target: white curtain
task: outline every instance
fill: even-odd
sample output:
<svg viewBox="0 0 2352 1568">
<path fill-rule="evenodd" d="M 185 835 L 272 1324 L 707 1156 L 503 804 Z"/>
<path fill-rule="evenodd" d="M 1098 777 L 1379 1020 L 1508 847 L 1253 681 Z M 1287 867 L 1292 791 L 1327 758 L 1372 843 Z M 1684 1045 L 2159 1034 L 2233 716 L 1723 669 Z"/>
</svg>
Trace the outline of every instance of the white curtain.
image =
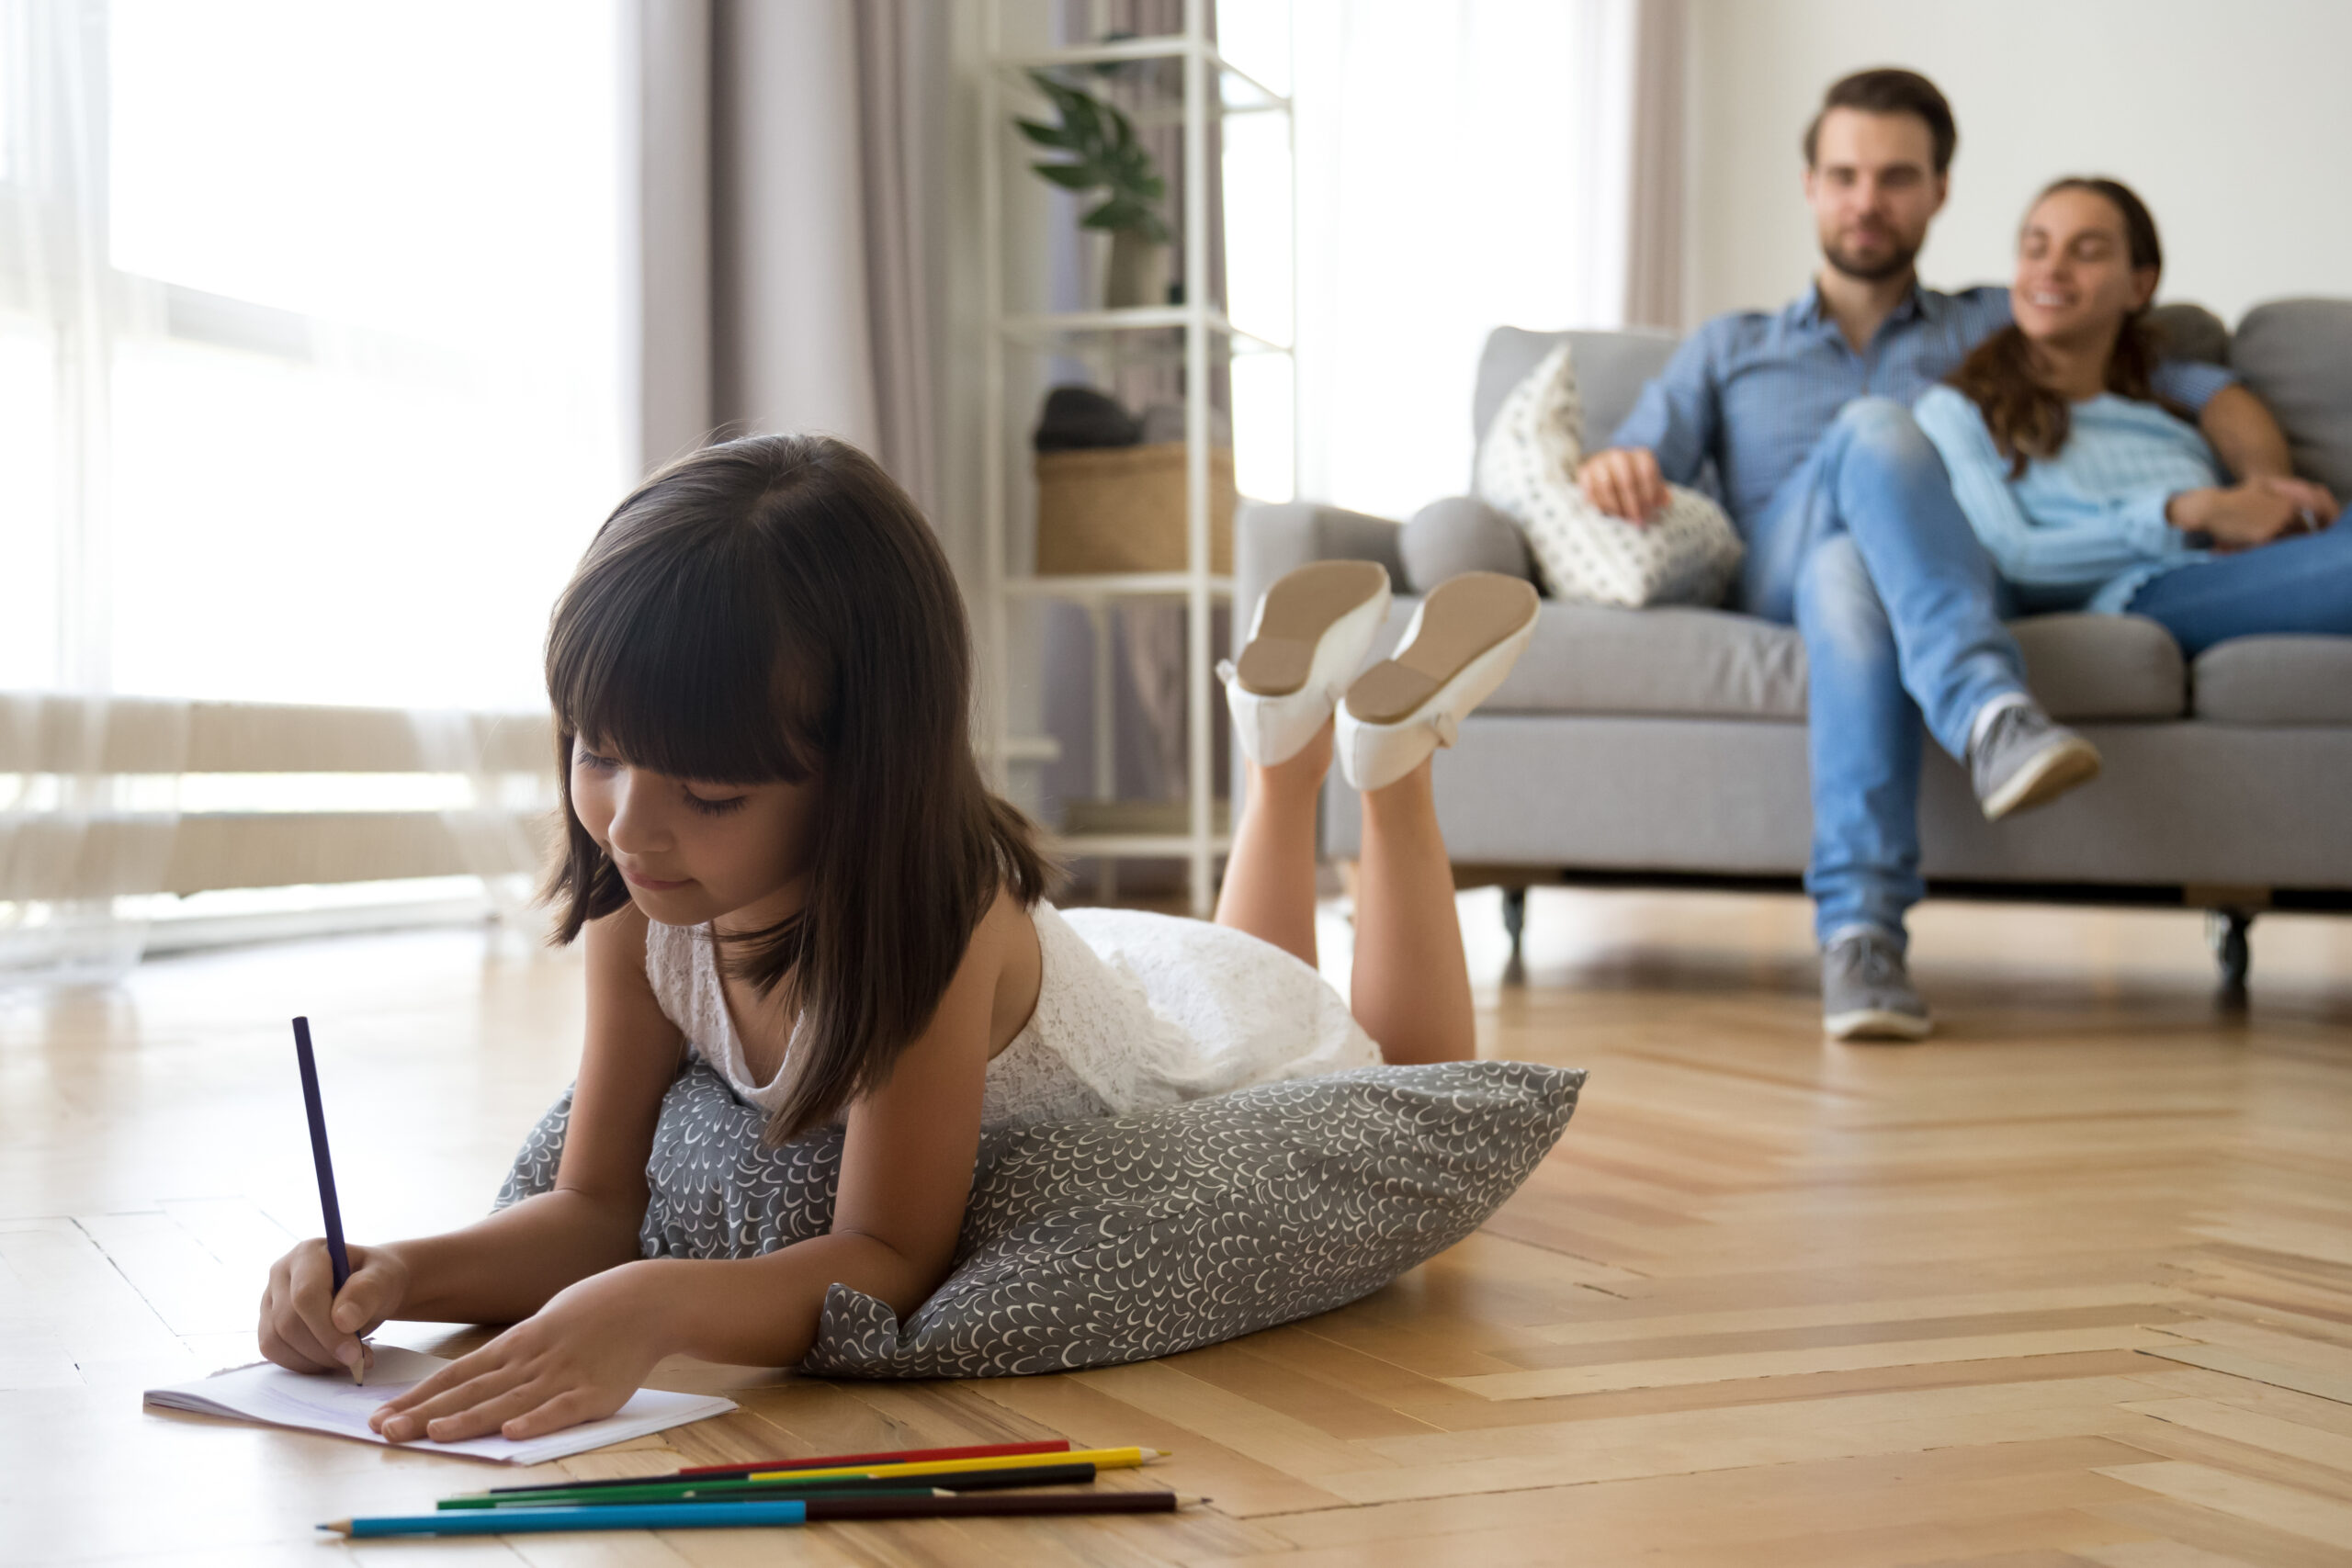
<svg viewBox="0 0 2352 1568">
<path fill-rule="evenodd" d="M 1472 461 L 1470 411 L 1477 353 L 1492 327 L 1612 327 L 1659 310 L 1658 280 L 1679 270 L 1671 225 L 1680 199 L 1657 188 L 1679 159 L 1678 103 L 1661 107 L 1657 85 L 1679 86 L 1675 0 L 1297 0 L 1296 25 L 1301 489 L 1306 496 L 1396 518 L 1467 487 Z"/>
<path fill-rule="evenodd" d="M 939 505 L 935 372 L 944 324 L 936 149 L 944 127 L 948 18 L 942 0 L 633 0 L 639 61 L 639 421 L 649 468 L 718 434 L 804 430 L 835 434 L 871 452 L 931 515 Z"/>
<path fill-rule="evenodd" d="M 114 702 L 116 583 L 111 382 L 118 342 L 164 314 L 166 302 L 149 280 L 116 276 L 107 256 L 107 39 L 86 6 L 6 0 L 0 4 L 0 983 L 27 977 L 101 981 L 136 961 L 145 938 L 135 896 L 161 888 L 177 821 L 177 773 L 187 735 L 184 702 Z"/>
<path fill-rule="evenodd" d="M 172 854 L 193 701 L 487 710 L 540 707 L 538 646 L 549 601 L 637 462 L 623 400 L 621 0 L 363 0 L 326 6 L 296 0 L 0 0 L 0 971 L 100 976 L 136 958 Z M 418 720 L 430 776 L 207 775 L 195 810 L 410 809 L 474 789 L 450 823 L 460 844 L 483 840 L 496 782 Z"/>
</svg>

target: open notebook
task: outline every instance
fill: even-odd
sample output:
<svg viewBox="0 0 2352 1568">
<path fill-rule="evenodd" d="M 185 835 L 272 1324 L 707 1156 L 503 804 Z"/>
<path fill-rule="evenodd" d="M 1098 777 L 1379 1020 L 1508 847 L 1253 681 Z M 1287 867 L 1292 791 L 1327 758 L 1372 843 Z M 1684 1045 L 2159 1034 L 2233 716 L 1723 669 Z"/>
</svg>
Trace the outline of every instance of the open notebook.
<svg viewBox="0 0 2352 1568">
<path fill-rule="evenodd" d="M 380 1444 L 387 1441 L 368 1427 L 368 1417 L 379 1405 L 447 1364 L 444 1359 L 403 1348 L 378 1346 L 367 1385 L 354 1385 L 347 1372 L 302 1375 L 266 1362 L 235 1369 L 188 1383 L 145 1391 L 145 1403 L 161 1407 L 318 1431 Z M 405 1449 L 523 1464 L 546 1462 L 731 1411 L 738 1406 L 729 1399 L 640 1389 L 616 1415 L 521 1442 L 493 1436 L 447 1444 L 423 1440 L 402 1445 Z"/>
</svg>

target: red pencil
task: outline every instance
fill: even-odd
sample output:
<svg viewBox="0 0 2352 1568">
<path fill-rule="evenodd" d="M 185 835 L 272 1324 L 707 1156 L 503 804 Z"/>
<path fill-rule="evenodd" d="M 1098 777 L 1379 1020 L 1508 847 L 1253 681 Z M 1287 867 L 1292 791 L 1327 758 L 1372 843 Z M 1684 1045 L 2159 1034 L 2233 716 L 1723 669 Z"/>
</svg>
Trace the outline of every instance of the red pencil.
<svg viewBox="0 0 2352 1568">
<path fill-rule="evenodd" d="M 571 1491 L 600 1487 L 627 1486 L 690 1479 L 715 1479 L 796 1470 L 1033 1454 L 1052 1454 L 1071 1451 L 1068 1438 L 1029 1442 L 828 1456 L 688 1468 L 667 1473 L 592 1481 L 564 1480 L 553 1483 L 489 1488 L 493 1494 L 515 1494 L 553 1490 Z"/>
</svg>

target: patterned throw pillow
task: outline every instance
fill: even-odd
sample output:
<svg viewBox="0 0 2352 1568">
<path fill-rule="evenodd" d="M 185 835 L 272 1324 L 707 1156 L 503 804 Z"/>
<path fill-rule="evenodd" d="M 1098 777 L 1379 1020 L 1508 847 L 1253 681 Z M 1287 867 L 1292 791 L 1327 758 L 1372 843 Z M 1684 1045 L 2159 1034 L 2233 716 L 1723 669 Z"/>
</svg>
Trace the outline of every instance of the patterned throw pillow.
<svg viewBox="0 0 2352 1568">
<path fill-rule="evenodd" d="M 817 1342 L 799 1370 L 811 1374 L 881 1378 L 978 1377 L 1063 1371 L 1162 1357 L 1334 1309 L 1364 1296 L 1468 1235 L 1517 1190 L 1564 1132 L 1584 1072 L 1509 1061 L 1368 1068 L 1257 1087 L 1136 1115 L 999 1130 L 985 1137 L 951 1275 L 903 1324 L 887 1305 L 837 1282 L 827 1292 Z M 647 1171 L 651 1198 L 639 1237 L 645 1257 L 741 1258 L 764 1254 L 829 1229 L 838 1179 L 842 1133 L 828 1129 L 770 1150 L 759 1146 L 763 1118 L 697 1062 L 666 1093 Z M 571 1105 L 568 1091 L 528 1137 L 498 1198 L 499 1207 L 552 1187 Z"/>
<path fill-rule="evenodd" d="M 1556 599 L 1634 607 L 1661 604 L 1719 604 L 1741 559 L 1742 543 L 1720 506 L 1698 491 L 1672 485 L 1666 509 L 1646 526 L 1608 515 L 1588 502 L 1572 477 L 1583 456 L 1582 412 L 1569 347 L 1562 343 L 1507 397 L 1480 447 L 1476 467 L 1478 498 L 1516 522 L 1526 538 L 1544 590 Z"/>
</svg>

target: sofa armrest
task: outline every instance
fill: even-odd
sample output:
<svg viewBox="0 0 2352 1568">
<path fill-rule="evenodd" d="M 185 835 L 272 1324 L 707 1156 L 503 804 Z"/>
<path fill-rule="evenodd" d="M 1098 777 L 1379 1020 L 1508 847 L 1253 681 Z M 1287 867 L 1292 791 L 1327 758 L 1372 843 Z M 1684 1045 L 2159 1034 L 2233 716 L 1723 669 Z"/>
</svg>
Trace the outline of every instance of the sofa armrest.
<svg viewBox="0 0 2352 1568">
<path fill-rule="evenodd" d="M 1287 572 L 1317 560 L 1357 559 L 1375 561 L 1386 569 L 1396 592 L 1408 591 L 1399 543 L 1401 525 L 1394 521 L 1311 502 L 1272 503 L 1251 502 L 1243 504 L 1236 519 L 1236 576 L 1232 637 L 1236 654 L 1246 637 L 1256 605 L 1269 586 Z"/>
</svg>

